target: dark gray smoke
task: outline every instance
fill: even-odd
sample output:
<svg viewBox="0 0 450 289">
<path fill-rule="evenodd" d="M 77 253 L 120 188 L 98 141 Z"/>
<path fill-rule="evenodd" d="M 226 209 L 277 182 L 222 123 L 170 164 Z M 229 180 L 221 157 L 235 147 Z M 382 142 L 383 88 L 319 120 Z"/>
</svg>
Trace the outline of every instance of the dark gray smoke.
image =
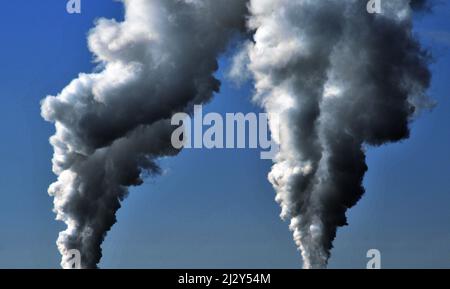
<svg viewBox="0 0 450 289">
<path fill-rule="evenodd" d="M 80 75 L 74 80 L 57 96 L 48 96 L 42 103 L 42 116 L 56 125 L 56 134 L 50 138 L 54 148 L 53 169 L 59 179 L 49 187 L 49 192 L 54 198 L 54 208 L 58 219 L 67 223 L 67 229 L 60 233 L 57 243 L 63 257 L 61 264 L 64 268 L 71 267 L 69 250 L 76 249 L 81 252 L 81 267 L 86 268 L 96 268 L 101 258 L 101 244 L 116 219 L 115 215 L 128 191 L 128 187 L 140 185 L 146 175 L 159 173 L 159 168 L 155 162 L 158 157 L 174 155 L 179 152 L 171 147 L 170 136 L 174 128 L 169 125 L 172 113 L 192 110 L 193 105 L 207 102 L 219 89 L 220 83 L 212 74 L 218 69 L 217 58 L 224 49 L 233 33 L 245 29 L 246 0 L 123 0 L 126 14 L 123 23 L 101 18 L 89 34 L 89 46 L 102 68 L 100 72 Z"/>
<path fill-rule="evenodd" d="M 419 109 L 428 103 L 425 92 L 429 85 L 428 54 L 422 49 L 412 33 L 412 11 L 427 10 L 430 2 L 415 0 L 382 1 L 382 14 L 367 14 L 365 0 L 251 0 L 248 27 L 254 33 L 254 42 L 247 43 L 245 53 L 240 53 L 236 63 L 248 60 L 248 69 L 255 79 L 256 91 L 255 99 L 269 112 L 273 136 L 281 148 L 269 177 L 277 192 L 277 200 L 282 206 L 282 217 L 290 219 L 295 241 L 302 252 L 305 268 L 321 268 L 326 267 L 338 226 L 346 225 L 346 210 L 356 204 L 364 192 L 362 182 L 366 169 L 364 145 L 380 145 L 409 137 L 409 123 Z M 83 268 L 95 268 L 101 257 L 101 243 L 116 220 L 115 215 L 130 186 L 140 185 L 146 175 L 159 173 L 157 158 L 179 153 L 171 146 L 170 137 L 173 130 L 169 120 L 173 113 L 192 110 L 193 105 L 208 102 L 221 85 L 213 75 L 217 68 L 217 59 L 234 33 L 245 29 L 246 0 L 124 0 L 126 14 L 123 23 L 101 18 L 89 35 L 89 46 L 101 67 L 100 72 L 79 75 L 59 95 L 47 97 L 42 104 L 42 116 L 56 125 L 56 134 L 50 139 L 54 148 L 53 169 L 59 179 L 48 189 L 54 200 L 56 216 L 67 224 L 67 230 L 60 233 L 57 243 L 63 258 L 61 265 L 65 268 L 70 267 L 70 249 L 79 249 Z M 233 75 L 242 70 L 235 69 Z"/>
<path fill-rule="evenodd" d="M 411 0 L 410 4 L 412 9 L 416 11 L 425 11 L 430 12 L 432 8 L 436 1 L 430 0 Z"/>
<path fill-rule="evenodd" d="M 382 1 L 382 14 L 369 14 L 366 10 L 367 1 L 353 0 L 275 0 L 269 1 L 251 0 L 249 27 L 255 31 L 254 42 L 247 44 L 248 68 L 252 73 L 256 83 L 255 100 L 279 120 L 271 123 L 272 133 L 280 144 L 281 148 L 269 177 L 277 193 L 277 200 L 282 208 L 281 216 L 291 221 L 290 227 L 293 232 L 295 241 L 302 253 L 305 268 L 324 268 L 327 264 L 337 228 L 347 224 L 346 211 L 357 203 L 364 192 L 362 183 L 366 168 L 364 145 L 378 146 L 386 143 L 395 142 L 409 137 L 409 124 L 420 108 L 427 104 L 428 100 L 424 94 L 430 83 L 429 56 L 420 46 L 412 33 L 412 9 L 423 9 L 429 7 L 426 1 L 392 0 Z"/>
</svg>

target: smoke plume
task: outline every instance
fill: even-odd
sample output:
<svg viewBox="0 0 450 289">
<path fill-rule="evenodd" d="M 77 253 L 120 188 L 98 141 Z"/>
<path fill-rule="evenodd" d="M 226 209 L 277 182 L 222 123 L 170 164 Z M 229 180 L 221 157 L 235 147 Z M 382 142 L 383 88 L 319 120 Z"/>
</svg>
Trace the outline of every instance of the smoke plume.
<svg viewBox="0 0 450 289">
<path fill-rule="evenodd" d="M 268 178 L 276 190 L 276 199 L 281 205 L 283 218 L 289 220 L 296 244 L 301 251 L 305 268 L 324 268 L 327 264 L 337 228 L 347 224 L 346 211 L 357 203 L 365 191 L 361 183 L 367 169 L 364 150 L 366 145 L 378 146 L 386 143 L 399 141 L 409 137 L 409 124 L 416 112 L 428 102 L 425 92 L 430 82 L 430 73 L 428 67 L 429 54 L 420 47 L 412 32 L 412 10 L 429 7 L 425 1 L 398 0 L 394 1 L 382 1 L 382 14 L 369 14 L 366 10 L 367 1 L 350 0 L 251 0 L 248 26 L 255 32 L 253 41 L 246 45 L 249 62 L 247 66 L 254 78 L 256 87 L 255 99 L 272 115 L 277 115 L 279 126 L 271 125 L 272 132 L 281 147 Z"/>
<path fill-rule="evenodd" d="M 123 0 L 125 7 L 125 18 L 123 22 L 101 18 L 89 33 L 88 44 L 99 66 L 97 73 L 81 74 L 56 96 L 48 96 L 42 103 L 42 116 L 48 121 L 55 122 L 56 134 L 49 139 L 54 148 L 53 170 L 59 177 L 49 188 L 49 194 L 54 197 L 54 209 L 58 219 L 67 223 L 67 229 L 59 234 L 57 245 L 63 257 L 61 264 L 64 268 L 71 267 L 69 251 L 75 248 L 81 252 L 81 268 L 96 268 L 101 258 L 101 243 L 116 220 L 115 215 L 127 193 L 128 187 L 140 185 L 146 175 L 159 173 L 156 161 L 158 157 L 174 155 L 179 152 L 171 147 L 170 136 L 173 129 L 170 124 L 170 118 L 173 113 L 184 111 L 191 112 L 193 105 L 207 102 L 219 89 L 220 83 L 213 75 L 218 68 L 217 58 L 224 49 L 234 32 L 245 30 L 246 0 Z"/>
<path fill-rule="evenodd" d="M 424 93 L 430 84 L 429 55 L 420 46 L 412 31 L 412 11 L 428 10 L 430 1 L 418 0 L 382 1 L 382 14 L 371 14 L 366 11 L 367 0 L 125 0 L 125 21 L 100 19 L 89 33 L 88 44 L 99 66 L 95 73 L 81 74 L 56 96 L 48 96 L 42 103 L 42 117 L 55 123 L 56 133 L 49 139 L 54 148 L 53 170 L 59 177 L 49 188 L 57 218 L 67 223 L 67 229 L 60 233 L 57 244 L 62 256 L 62 268 L 71 267 L 69 252 L 73 249 L 80 250 L 82 268 L 96 268 L 101 258 L 101 243 L 116 220 L 115 215 L 131 186 L 141 185 L 145 176 L 159 173 L 157 158 L 178 154 L 172 146 L 170 118 L 176 112 L 191 112 L 194 105 L 208 102 L 221 84 L 213 75 L 218 68 L 217 57 L 223 52 L 234 33 L 248 30 L 255 34 L 235 59 L 232 75 L 250 73 L 255 82 L 255 99 L 273 118 L 270 124 L 273 137 L 281 145 L 269 178 L 276 191 L 282 218 L 289 219 L 295 242 L 302 253 L 305 268 L 326 268 L 338 226 L 346 225 L 346 211 L 357 203 L 365 191 L 361 183 L 367 169 L 364 150 L 366 145 L 377 146 L 409 137 L 409 124 L 419 109 L 430 103 Z"/>
</svg>

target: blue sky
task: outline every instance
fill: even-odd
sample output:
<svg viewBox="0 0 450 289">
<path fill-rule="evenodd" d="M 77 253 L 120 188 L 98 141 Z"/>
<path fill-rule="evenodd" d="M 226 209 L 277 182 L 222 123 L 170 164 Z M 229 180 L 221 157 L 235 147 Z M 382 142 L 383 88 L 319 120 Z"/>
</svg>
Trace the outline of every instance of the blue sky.
<svg viewBox="0 0 450 289">
<path fill-rule="evenodd" d="M 286 223 L 278 217 L 280 210 L 274 199 L 274 192 L 266 177 L 271 161 L 260 160 L 258 150 L 186 150 L 175 158 L 161 160 L 165 175 L 147 181 L 143 186 L 133 189 L 118 214 L 118 222 L 109 234 L 103 246 L 103 259 L 99 267 L 108 268 L 224 268 L 297 268 L 301 266 L 300 256 L 295 247 Z M 39 101 L 47 95 L 57 93 L 80 72 L 89 72 L 93 69 L 92 58 L 86 46 L 86 33 L 97 17 L 121 19 L 123 11 L 120 3 L 109 0 L 83 1 L 83 14 L 68 15 L 63 0 L 30 1 L 17 0 L 3 2 L 0 23 L 2 39 L 0 58 L 0 96 L 2 100 L 0 129 L 4 135 L 0 144 L 0 180 L 2 200 L 0 204 L 0 268 L 59 268 L 60 256 L 55 244 L 58 232 L 64 228 L 63 224 L 54 220 L 51 197 L 46 194 L 47 187 L 55 178 L 51 171 L 51 148 L 47 141 L 55 128 L 40 117 Z M 433 66 L 433 84 L 429 94 L 439 103 L 432 112 L 425 111 L 413 125 L 411 138 L 401 143 L 368 149 L 369 170 L 365 178 L 366 194 L 356 207 L 349 211 L 349 226 L 339 230 L 330 261 L 330 268 L 365 268 L 367 249 L 375 248 L 381 250 L 382 266 L 386 268 L 407 267 L 450 267 L 450 87 L 448 82 L 450 70 L 450 3 L 442 3 L 433 14 L 416 18 L 416 31 L 436 57 Z M 239 88 L 222 77 L 229 64 L 224 56 L 218 76 L 223 80 L 222 90 L 205 110 L 222 113 L 258 111 L 250 102 L 251 84 Z"/>
</svg>

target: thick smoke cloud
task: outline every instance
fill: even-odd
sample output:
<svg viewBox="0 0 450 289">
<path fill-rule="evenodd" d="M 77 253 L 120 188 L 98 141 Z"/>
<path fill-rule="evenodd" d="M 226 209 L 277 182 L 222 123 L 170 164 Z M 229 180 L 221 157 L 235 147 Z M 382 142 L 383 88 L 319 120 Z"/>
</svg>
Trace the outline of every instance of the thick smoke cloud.
<svg viewBox="0 0 450 289">
<path fill-rule="evenodd" d="M 262 105 L 273 119 L 270 123 L 273 136 L 281 148 L 268 178 L 278 193 L 276 199 L 281 205 L 283 218 L 289 219 L 296 243 L 302 252 L 305 268 L 321 268 L 326 267 L 338 226 L 346 225 L 346 209 L 353 207 L 365 192 L 361 182 L 367 169 L 364 150 L 366 145 L 377 146 L 409 137 L 409 123 L 419 109 L 428 103 L 425 92 L 429 85 L 428 54 L 422 49 L 412 33 L 412 11 L 428 10 L 430 1 L 418 0 L 383 1 L 383 13 L 379 15 L 366 13 L 366 0 L 249 0 L 147 0 L 123 0 L 126 14 L 123 22 L 101 18 L 88 35 L 89 47 L 99 64 L 98 72 L 78 75 L 58 96 L 49 96 L 42 102 L 42 117 L 55 123 L 56 133 L 50 140 L 54 148 L 53 169 L 59 179 L 48 189 L 54 200 L 56 218 L 67 223 L 67 229 L 60 233 L 57 243 L 63 257 L 61 265 L 65 268 L 70 267 L 69 252 L 73 248 L 81 251 L 82 268 L 96 268 L 101 256 L 101 243 L 116 220 L 115 215 L 128 191 L 128 187 L 142 184 L 144 176 L 160 173 L 157 158 L 178 154 L 169 141 L 173 128 L 169 120 L 172 114 L 182 111 L 191 112 L 194 105 L 208 102 L 221 85 L 213 75 L 218 68 L 217 59 L 235 32 L 244 32 L 246 26 L 254 35 L 234 61 L 233 76 L 249 72 L 255 81 L 255 100 Z M 248 8 L 251 16 L 246 18 Z"/>
<path fill-rule="evenodd" d="M 89 47 L 99 64 L 99 73 L 81 74 L 56 96 L 48 96 L 42 103 L 42 116 L 47 120 L 55 123 L 56 132 L 50 141 L 54 148 L 53 169 L 59 179 L 49 187 L 49 192 L 54 198 L 54 208 L 58 219 L 67 223 L 67 230 L 60 233 L 57 244 L 62 256 L 62 268 L 70 267 L 68 250 L 77 249 L 81 252 L 81 264 L 83 268 L 96 268 L 101 256 L 101 243 L 116 220 L 115 215 L 127 193 L 127 187 L 141 184 L 143 176 L 159 173 L 159 168 L 155 162 L 158 157 L 174 155 L 179 151 L 172 148 L 169 138 L 173 129 L 170 125 L 170 118 L 173 113 L 192 110 L 193 105 L 207 102 L 219 89 L 220 83 L 212 74 L 218 69 L 217 58 L 224 49 L 233 33 L 245 29 L 246 0 L 124 0 L 126 14 L 123 22 L 101 18 L 90 32 L 88 37 Z"/>
<path fill-rule="evenodd" d="M 277 192 L 276 199 L 282 207 L 281 217 L 289 220 L 295 241 L 302 253 L 305 268 L 324 268 L 327 264 L 338 227 L 346 225 L 346 211 L 357 203 L 365 191 L 361 183 L 367 169 L 364 150 L 366 145 L 377 146 L 409 137 L 409 123 L 418 111 L 428 101 L 424 94 L 430 83 L 430 73 L 427 66 L 429 57 L 416 40 L 412 31 L 412 9 L 428 8 L 426 1 L 382 1 L 383 14 L 369 14 L 366 10 L 367 1 L 353 0 L 251 0 L 249 28 L 255 31 L 254 41 L 247 44 L 248 66 L 255 80 L 256 90 L 255 98 L 270 114 L 278 116 L 278 121 L 271 124 L 271 130 L 282 148 L 268 177 Z"/>
</svg>

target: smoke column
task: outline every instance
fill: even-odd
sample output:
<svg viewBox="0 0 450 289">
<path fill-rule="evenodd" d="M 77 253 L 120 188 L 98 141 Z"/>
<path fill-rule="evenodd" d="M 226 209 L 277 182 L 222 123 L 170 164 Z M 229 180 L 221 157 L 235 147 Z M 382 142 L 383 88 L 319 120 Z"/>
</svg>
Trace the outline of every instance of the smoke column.
<svg viewBox="0 0 450 289">
<path fill-rule="evenodd" d="M 247 68 L 251 71 L 256 85 L 255 101 L 259 103 L 272 115 L 277 115 L 279 126 L 271 125 L 272 134 L 280 144 L 281 148 L 268 178 L 277 192 L 276 199 L 282 207 L 281 218 L 290 220 L 290 225 L 296 244 L 301 251 L 305 268 L 326 268 L 338 226 L 346 225 L 346 211 L 357 203 L 365 191 L 361 183 L 367 169 L 364 149 L 366 145 L 378 146 L 386 143 L 399 141 L 409 137 L 409 123 L 420 108 L 429 102 L 424 93 L 430 84 L 430 73 L 428 69 L 429 56 L 419 45 L 412 32 L 412 9 L 428 8 L 425 1 L 410 1 L 406 0 L 382 1 L 382 14 L 369 14 L 366 10 L 367 1 L 350 0 L 251 0 L 248 27 L 255 32 L 254 41 L 247 44 L 248 62 Z"/>
<path fill-rule="evenodd" d="M 171 147 L 170 137 L 173 129 L 170 125 L 170 118 L 173 113 L 182 111 L 191 112 L 193 105 L 207 102 L 219 89 L 220 83 L 212 74 L 218 69 L 217 58 L 224 49 L 234 32 L 245 30 L 246 0 L 124 0 L 125 18 L 123 22 L 101 18 L 89 33 L 88 44 L 99 66 L 95 73 L 81 74 L 56 96 L 48 96 L 42 103 L 41 114 L 47 121 L 55 122 L 56 134 L 49 139 L 54 148 L 53 170 L 59 177 L 49 188 L 49 194 L 54 197 L 54 209 L 58 219 L 67 223 L 67 229 L 59 234 L 57 244 L 62 256 L 61 267 L 69 268 L 69 250 L 77 249 L 81 252 L 81 268 L 96 268 L 101 258 L 101 243 L 116 220 L 115 215 L 128 191 L 128 187 L 140 185 L 146 175 L 158 174 L 159 168 L 155 162 L 158 157 L 175 155 L 179 152 Z"/>
</svg>

